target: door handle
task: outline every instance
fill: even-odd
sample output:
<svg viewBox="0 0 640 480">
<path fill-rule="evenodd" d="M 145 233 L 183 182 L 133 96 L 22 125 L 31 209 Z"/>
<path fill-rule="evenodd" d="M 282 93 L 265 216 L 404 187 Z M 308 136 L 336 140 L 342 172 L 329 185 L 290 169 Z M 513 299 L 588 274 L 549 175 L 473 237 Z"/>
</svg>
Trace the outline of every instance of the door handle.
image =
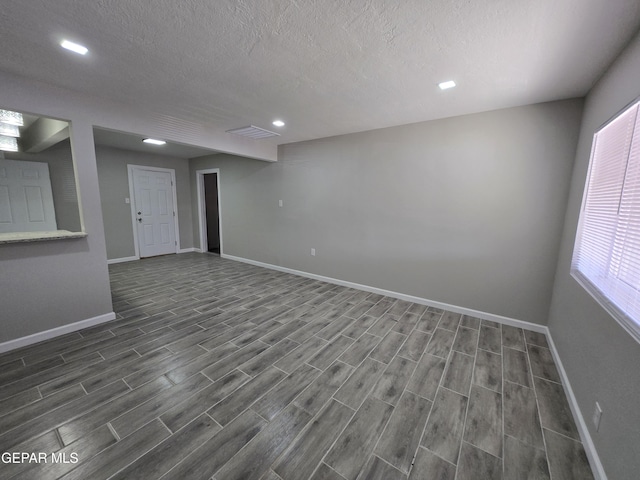
<svg viewBox="0 0 640 480">
<path fill-rule="evenodd" d="M 142 222 L 142 218 L 138 218 L 138 222 L 142 223 L 140 222 Z"/>
</svg>

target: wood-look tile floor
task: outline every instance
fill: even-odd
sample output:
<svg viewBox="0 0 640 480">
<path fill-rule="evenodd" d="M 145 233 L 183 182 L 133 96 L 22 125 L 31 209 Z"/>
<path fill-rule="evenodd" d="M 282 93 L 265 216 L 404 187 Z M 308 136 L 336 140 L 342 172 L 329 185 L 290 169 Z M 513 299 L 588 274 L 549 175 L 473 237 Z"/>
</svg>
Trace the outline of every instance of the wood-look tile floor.
<svg viewBox="0 0 640 480">
<path fill-rule="evenodd" d="M 425 479 L 589 479 L 591 471 L 544 335 L 378 295 L 226 260 L 213 255 L 196 253 L 154 258 L 110 266 L 115 321 L 0 355 L 0 452 L 45 452 L 48 463 L 0 463 L 0 479 L 244 479 L 286 480 Z M 53 451 L 67 459 L 67 463 L 50 463 Z"/>
</svg>

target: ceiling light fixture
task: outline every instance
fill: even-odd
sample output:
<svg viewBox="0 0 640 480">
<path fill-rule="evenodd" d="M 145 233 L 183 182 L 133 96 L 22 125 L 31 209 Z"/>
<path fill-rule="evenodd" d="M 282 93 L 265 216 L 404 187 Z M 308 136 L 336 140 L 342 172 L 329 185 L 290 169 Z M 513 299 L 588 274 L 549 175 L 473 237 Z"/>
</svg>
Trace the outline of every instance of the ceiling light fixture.
<svg viewBox="0 0 640 480">
<path fill-rule="evenodd" d="M 271 123 L 275 126 L 278 127 L 283 127 L 285 124 L 286 123 L 281 120 L 275 120 Z"/>
<path fill-rule="evenodd" d="M 448 81 L 447 81 L 439 83 L 438 85 L 441 90 L 444 90 L 452 88 L 456 86 L 456 83 L 452 80 Z"/>
<path fill-rule="evenodd" d="M 23 126 L 24 123 L 22 114 L 18 112 L 8 110 L 0 109 L 0 123 L 4 123 L 10 125 Z"/>
<path fill-rule="evenodd" d="M 166 144 L 166 141 L 154 139 L 152 138 L 145 138 L 144 140 L 143 138 L 143 142 L 149 144 L 161 146 Z"/>
<path fill-rule="evenodd" d="M 4 151 L 13 152 L 17 152 L 18 150 L 18 146 L 17 139 L 13 137 L 4 136 L 0 136 L 0 150 Z"/>
<path fill-rule="evenodd" d="M 0 123 L 0 135 L 2 135 L 12 137 L 20 137 L 20 133 L 19 128 L 17 125 L 8 124 L 4 123 Z"/>
<path fill-rule="evenodd" d="M 60 44 L 62 47 L 73 52 L 77 53 L 81 55 L 85 55 L 88 51 L 88 49 L 84 46 L 67 40 L 63 40 Z"/>
</svg>

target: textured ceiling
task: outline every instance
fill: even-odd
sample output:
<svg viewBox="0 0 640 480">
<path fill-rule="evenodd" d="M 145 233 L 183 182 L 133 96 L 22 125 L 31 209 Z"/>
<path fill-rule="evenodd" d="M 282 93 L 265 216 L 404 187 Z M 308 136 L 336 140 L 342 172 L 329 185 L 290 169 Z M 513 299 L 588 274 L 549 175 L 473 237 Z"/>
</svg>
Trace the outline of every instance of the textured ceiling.
<svg viewBox="0 0 640 480">
<path fill-rule="evenodd" d="M 277 117 L 287 122 L 278 138 L 258 141 L 285 143 L 551 100 L 583 96 L 640 27 L 640 2 L 636 0 L 410 0 L 403 1 L 363 0 L 179 0 L 133 1 L 129 0 L 2 0 L 0 11 L 0 69 L 138 108 L 146 111 L 225 130 L 250 124 L 274 130 L 270 122 Z M 91 53 L 81 58 L 57 47 L 63 37 L 86 45 Z M 454 79 L 459 87 L 444 92 L 437 89 L 437 82 Z"/>
</svg>

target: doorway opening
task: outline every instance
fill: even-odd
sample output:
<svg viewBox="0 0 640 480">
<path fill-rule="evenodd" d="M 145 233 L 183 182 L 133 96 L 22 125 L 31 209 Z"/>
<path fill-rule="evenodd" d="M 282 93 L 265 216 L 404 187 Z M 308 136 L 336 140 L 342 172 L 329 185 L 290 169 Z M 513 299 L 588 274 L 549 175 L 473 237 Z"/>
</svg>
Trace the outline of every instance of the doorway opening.
<svg viewBox="0 0 640 480">
<path fill-rule="evenodd" d="M 204 174 L 205 209 L 207 240 L 207 251 L 211 253 L 220 254 L 219 216 L 218 203 L 218 188 L 217 173 Z"/>
<path fill-rule="evenodd" d="M 220 194 L 220 174 L 219 169 L 196 170 L 198 197 L 200 236 L 200 249 L 202 253 L 207 252 L 219 255 L 222 255 L 222 248 Z"/>
</svg>

